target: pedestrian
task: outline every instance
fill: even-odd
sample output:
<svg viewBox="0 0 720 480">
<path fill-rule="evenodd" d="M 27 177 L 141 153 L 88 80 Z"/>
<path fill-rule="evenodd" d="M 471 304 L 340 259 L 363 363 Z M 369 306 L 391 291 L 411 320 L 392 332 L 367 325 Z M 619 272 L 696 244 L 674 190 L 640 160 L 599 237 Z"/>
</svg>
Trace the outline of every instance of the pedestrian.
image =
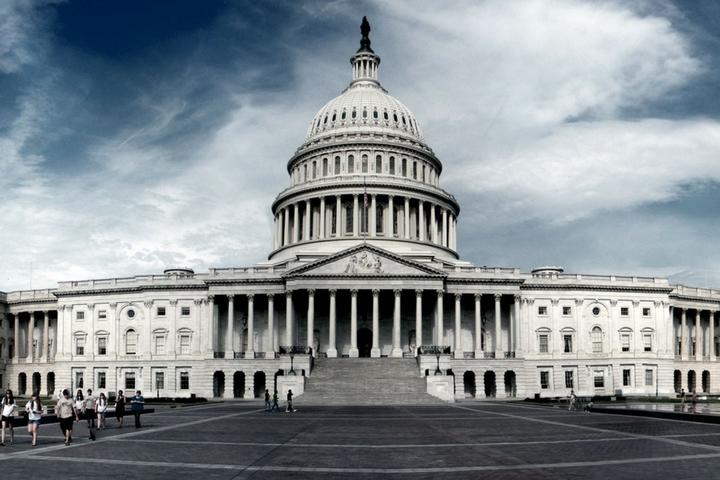
<svg viewBox="0 0 720 480">
<path fill-rule="evenodd" d="M 122 390 L 119 390 L 116 398 L 115 407 L 115 413 L 116 419 L 119 423 L 118 428 L 122 428 L 124 419 L 125 411 L 126 399 L 124 395 Z"/>
<path fill-rule="evenodd" d="M 273 403 L 271 409 L 271 411 L 279 411 L 279 407 L 278 402 L 279 399 L 277 390 L 274 390 L 274 393 L 272 399 Z"/>
<path fill-rule="evenodd" d="M 266 388 L 264 397 L 265 403 L 265 410 L 266 412 L 270 412 L 271 410 L 271 404 L 269 390 L 267 389 Z"/>
<path fill-rule="evenodd" d="M 1 411 L 0 421 L 2 430 L 0 442 L 0 446 L 5 446 L 5 433 L 7 427 L 10 431 L 10 444 L 14 444 L 14 437 L 13 420 L 17 410 L 17 406 L 12 391 L 12 390 L 7 389 L 2 401 L 0 401 Z"/>
<path fill-rule="evenodd" d="M 287 395 L 287 403 L 286 412 L 290 412 L 291 413 L 296 411 L 293 406 L 293 394 L 291 389 L 289 389 Z"/>
<path fill-rule="evenodd" d="M 135 396 L 132 397 L 131 402 L 132 407 L 131 407 L 135 420 L 135 428 L 141 428 L 140 420 L 140 416 L 144 407 L 145 402 L 140 390 L 137 390 Z"/>
<path fill-rule="evenodd" d="M 28 432 L 32 438 L 32 447 L 36 446 L 38 429 L 42 416 L 43 407 L 38 393 L 34 392 L 31 398 L 26 405 L 25 409 L 28 415 L 28 424 L 27 422 Z"/>
<path fill-rule="evenodd" d="M 695 413 L 696 411 L 696 407 L 698 399 L 698 395 L 697 394 L 696 389 L 693 389 L 691 399 L 691 404 L 692 412 Z"/>
<path fill-rule="evenodd" d="M 65 438 L 65 446 L 69 445 L 72 441 L 73 420 L 80 421 L 78 413 L 75 407 L 75 403 L 71 397 L 68 389 L 63 390 L 63 391 L 63 398 L 57 402 L 55 411 L 59 419 L 60 428 Z"/>
<path fill-rule="evenodd" d="M 95 420 L 96 422 L 95 398 L 92 393 L 92 389 L 87 389 L 87 396 L 84 401 L 82 411 L 87 420 L 87 426 L 89 434 L 89 439 L 94 441 L 96 438 L 95 429 L 96 425 Z"/>
<path fill-rule="evenodd" d="M 107 399 L 104 393 L 101 392 L 95 403 L 95 410 L 97 414 L 97 425 L 98 429 L 105 429 L 105 422 L 107 406 Z"/>
<path fill-rule="evenodd" d="M 681 389 L 680 397 L 680 401 L 681 411 L 684 411 L 686 396 L 684 389 Z"/>
<path fill-rule="evenodd" d="M 74 407 L 78 413 L 78 415 L 83 411 L 84 407 L 84 397 L 83 393 L 81 389 L 78 389 L 76 393 L 74 401 L 75 401 Z"/>
<path fill-rule="evenodd" d="M 569 411 L 575 409 L 576 399 L 576 397 L 573 389 L 571 389 L 569 400 L 569 405 L 568 409 Z"/>
</svg>

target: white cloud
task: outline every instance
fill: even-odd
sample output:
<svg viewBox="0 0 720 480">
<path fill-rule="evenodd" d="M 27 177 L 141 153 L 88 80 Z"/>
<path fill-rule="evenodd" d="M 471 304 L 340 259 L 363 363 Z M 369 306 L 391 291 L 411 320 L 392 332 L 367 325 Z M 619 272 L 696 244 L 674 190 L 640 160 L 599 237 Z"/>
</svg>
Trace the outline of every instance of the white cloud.
<svg viewBox="0 0 720 480">
<path fill-rule="evenodd" d="M 45 39 L 42 30 L 43 16 L 37 12 L 45 5 L 57 3 L 62 0 L 3 0 L 0 4 L 0 74 L 17 72 L 25 65 L 31 63 L 37 59 L 38 55 L 42 53 L 42 43 Z"/>
</svg>

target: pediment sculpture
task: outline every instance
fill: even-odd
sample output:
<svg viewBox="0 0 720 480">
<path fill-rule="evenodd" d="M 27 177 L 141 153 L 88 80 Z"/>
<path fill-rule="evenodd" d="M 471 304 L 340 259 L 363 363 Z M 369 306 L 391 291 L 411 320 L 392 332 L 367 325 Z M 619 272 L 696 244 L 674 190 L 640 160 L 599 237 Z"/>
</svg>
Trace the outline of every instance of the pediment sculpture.
<svg viewBox="0 0 720 480">
<path fill-rule="evenodd" d="M 364 252 L 359 255 L 355 254 L 350 257 L 344 272 L 346 274 L 375 274 L 384 273 L 382 262 L 379 256 L 365 252 Z"/>
</svg>

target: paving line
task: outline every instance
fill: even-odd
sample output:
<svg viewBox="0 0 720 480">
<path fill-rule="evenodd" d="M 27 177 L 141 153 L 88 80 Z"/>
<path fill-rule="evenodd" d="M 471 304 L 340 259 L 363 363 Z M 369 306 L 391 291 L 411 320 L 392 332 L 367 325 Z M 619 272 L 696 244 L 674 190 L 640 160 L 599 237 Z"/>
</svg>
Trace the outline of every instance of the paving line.
<svg viewBox="0 0 720 480">
<path fill-rule="evenodd" d="M 43 460 L 55 462 L 66 462 L 86 464 L 117 465 L 132 467 L 143 467 L 176 468 L 204 470 L 225 470 L 254 472 L 329 473 L 384 474 L 456 473 L 461 472 L 531 470 L 573 468 L 663 462 L 673 462 L 689 460 L 714 459 L 720 457 L 720 453 L 711 454 L 682 455 L 663 457 L 645 457 L 629 459 L 567 462 L 522 464 L 508 465 L 486 465 L 402 468 L 302 467 L 263 465 L 205 464 L 199 463 L 148 461 L 85 458 L 81 457 L 61 457 L 42 455 L 34 455 L 32 460 Z"/>
</svg>

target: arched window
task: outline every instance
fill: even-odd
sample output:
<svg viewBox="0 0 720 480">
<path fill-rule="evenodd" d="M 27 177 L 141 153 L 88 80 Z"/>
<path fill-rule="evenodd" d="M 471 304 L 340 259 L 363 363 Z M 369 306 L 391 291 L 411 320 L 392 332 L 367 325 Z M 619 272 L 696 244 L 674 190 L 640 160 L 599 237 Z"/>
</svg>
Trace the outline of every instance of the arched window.
<svg viewBox="0 0 720 480">
<path fill-rule="evenodd" d="M 395 158 L 391 156 L 389 159 L 389 174 L 391 175 L 395 175 Z"/>
<path fill-rule="evenodd" d="M 375 168 L 375 172 L 379 174 L 382 173 L 382 157 L 379 155 L 376 156 Z"/>
<path fill-rule="evenodd" d="M 593 353 L 603 353 L 603 333 L 602 329 L 598 326 L 597 326 L 592 329 L 591 334 L 592 349 Z"/>
<path fill-rule="evenodd" d="M 367 117 L 367 110 L 365 109 L 363 109 L 363 119 L 366 119 Z"/>
<path fill-rule="evenodd" d="M 348 173 L 354 173 L 354 157 L 353 155 L 349 155 L 348 160 L 348 169 L 347 167 Z"/>
<path fill-rule="evenodd" d="M 357 113 L 355 109 L 353 109 L 351 116 L 351 117 L 353 120 L 356 119 L 357 115 Z"/>
<path fill-rule="evenodd" d="M 334 160 L 334 171 L 335 175 L 340 175 L 341 171 L 341 160 L 339 156 L 336 156 Z"/>
<path fill-rule="evenodd" d="M 396 113 L 393 113 L 393 116 L 394 122 L 398 123 L 396 122 L 398 122 L 398 118 Z"/>
<path fill-rule="evenodd" d="M 422 167 L 422 176 L 421 178 L 422 182 L 426 182 L 426 167 L 424 164 Z"/>
<path fill-rule="evenodd" d="M 334 122 L 336 121 L 336 114 L 334 111 L 332 117 L 331 121 Z"/>
<path fill-rule="evenodd" d="M 401 117 L 403 125 L 405 126 L 406 124 L 406 120 L 404 116 L 404 115 Z"/>
<path fill-rule="evenodd" d="M 389 120 L 388 112 L 386 111 L 384 111 L 383 116 L 384 116 L 384 120 L 387 121 Z"/>
<path fill-rule="evenodd" d="M 414 180 L 417 180 L 417 162 L 413 162 L 412 167 L 412 176 Z"/>
<path fill-rule="evenodd" d="M 362 165 L 362 173 L 368 173 L 368 156 L 366 155 L 362 155 L 361 159 Z"/>
<path fill-rule="evenodd" d="M 407 177 L 407 162 L 405 158 L 402 159 L 401 173 L 403 177 Z"/>
<path fill-rule="evenodd" d="M 328 115 L 326 114 L 323 121 L 323 124 L 327 124 L 328 119 Z"/>
<path fill-rule="evenodd" d="M 177 342 L 176 353 L 183 355 L 188 355 L 192 353 L 192 331 L 188 328 L 182 328 L 177 331 Z"/>
<path fill-rule="evenodd" d="M 378 119 L 378 114 L 377 110 L 374 110 L 373 113 L 373 117 L 374 119 Z"/>
<path fill-rule="evenodd" d="M 317 175 L 317 165 L 316 161 L 313 161 L 312 164 L 312 179 L 315 179 Z"/>
<path fill-rule="evenodd" d="M 323 158 L 322 165 L 322 175 L 323 177 L 328 175 L 328 160 L 327 158 Z"/>
<path fill-rule="evenodd" d="M 345 120 L 346 118 L 346 111 L 343 111 L 341 115 L 341 120 Z"/>
<path fill-rule="evenodd" d="M 126 331 L 125 338 L 125 355 L 135 355 L 137 352 L 138 337 L 136 332 L 133 328 Z"/>
<path fill-rule="evenodd" d="M 308 173 L 307 164 L 304 164 L 303 167 L 303 177 L 302 181 L 307 181 L 308 179 Z"/>
</svg>

